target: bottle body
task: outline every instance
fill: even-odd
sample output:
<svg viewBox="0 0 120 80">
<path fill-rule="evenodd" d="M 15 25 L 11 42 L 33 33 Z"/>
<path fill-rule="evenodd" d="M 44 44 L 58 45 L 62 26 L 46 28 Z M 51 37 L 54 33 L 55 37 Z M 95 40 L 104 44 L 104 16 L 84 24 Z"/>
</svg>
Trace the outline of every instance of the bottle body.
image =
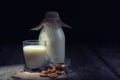
<svg viewBox="0 0 120 80">
<path fill-rule="evenodd" d="M 55 64 L 56 63 L 64 63 L 65 55 L 65 36 L 63 31 L 61 27 L 54 28 L 50 28 L 54 26 L 44 26 L 42 30 L 41 31 L 40 35 L 39 36 L 39 41 L 45 41 L 46 42 L 47 52 L 48 57 L 51 62 Z"/>
</svg>

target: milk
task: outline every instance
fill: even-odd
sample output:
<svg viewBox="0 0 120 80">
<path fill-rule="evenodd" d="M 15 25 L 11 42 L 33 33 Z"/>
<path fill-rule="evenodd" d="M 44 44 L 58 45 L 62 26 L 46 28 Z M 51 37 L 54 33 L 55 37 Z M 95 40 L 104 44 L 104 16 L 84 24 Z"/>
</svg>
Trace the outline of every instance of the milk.
<svg viewBox="0 0 120 80">
<path fill-rule="evenodd" d="M 24 46 L 23 49 L 24 53 L 25 61 L 27 67 L 32 69 L 37 68 L 38 68 L 43 65 L 45 64 L 46 56 L 46 47 L 45 46 L 35 45 L 27 45 L 29 46 Z"/>
<path fill-rule="evenodd" d="M 49 58 L 49 60 L 53 63 L 64 63 L 65 55 L 65 36 L 63 31 L 61 27 L 57 28 L 58 29 L 54 28 L 50 28 L 55 26 L 52 26 L 48 25 L 50 26 L 45 26 L 41 31 L 40 35 L 39 36 L 39 41 L 45 41 L 46 43 L 47 50 L 47 54 Z"/>
</svg>

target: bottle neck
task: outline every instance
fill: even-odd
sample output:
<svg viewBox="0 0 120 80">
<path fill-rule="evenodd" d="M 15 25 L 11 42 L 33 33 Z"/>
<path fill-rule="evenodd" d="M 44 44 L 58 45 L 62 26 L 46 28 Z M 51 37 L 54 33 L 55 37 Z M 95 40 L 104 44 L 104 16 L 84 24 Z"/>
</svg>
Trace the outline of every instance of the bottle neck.
<svg viewBox="0 0 120 80">
<path fill-rule="evenodd" d="M 56 29 L 60 28 L 60 24 L 59 24 L 56 22 L 46 22 L 44 25 L 44 27 L 49 28 Z"/>
</svg>

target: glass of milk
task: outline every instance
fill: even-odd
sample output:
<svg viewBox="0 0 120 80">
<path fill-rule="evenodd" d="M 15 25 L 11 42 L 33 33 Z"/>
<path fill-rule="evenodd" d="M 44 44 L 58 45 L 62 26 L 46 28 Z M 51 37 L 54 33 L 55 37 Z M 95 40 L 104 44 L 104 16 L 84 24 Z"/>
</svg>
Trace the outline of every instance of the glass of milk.
<svg viewBox="0 0 120 80">
<path fill-rule="evenodd" d="M 26 40 L 24 41 L 23 42 L 23 49 L 25 61 L 25 69 L 26 67 L 28 71 L 28 69 L 33 70 L 37 70 L 41 67 L 45 65 L 46 61 L 46 55 L 47 57 L 46 52 L 46 43 L 42 41 L 43 42 L 41 42 L 37 40 Z"/>
</svg>

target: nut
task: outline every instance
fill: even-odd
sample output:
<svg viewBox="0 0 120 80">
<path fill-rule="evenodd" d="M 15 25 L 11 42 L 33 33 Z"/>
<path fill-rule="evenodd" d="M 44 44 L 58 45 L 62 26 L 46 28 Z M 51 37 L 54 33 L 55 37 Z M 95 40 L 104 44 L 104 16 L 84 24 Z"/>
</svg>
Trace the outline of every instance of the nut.
<svg viewBox="0 0 120 80">
<path fill-rule="evenodd" d="M 47 77 L 54 78 L 58 77 L 58 74 L 56 73 L 52 73 L 47 75 L 49 76 Z"/>
<path fill-rule="evenodd" d="M 67 66 L 63 64 L 62 66 L 63 68 Z"/>
<path fill-rule="evenodd" d="M 47 69 L 47 74 L 48 74 L 52 73 L 51 69 Z"/>
<path fill-rule="evenodd" d="M 60 64 L 54 64 L 55 69 L 58 70 L 62 70 L 62 65 Z"/>
<path fill-rule="evenodd" d="M 40 73 L 47 74 L 47 71 L 43 71 Z"/>
<path fill-rule="evenodd" d="M 53 64 L 55 65 L 51 68 L 46 69 L 48 70 L 41 71 L 40 76 L 42 77 L 46 77 L 55 78 L 59 76 L 57 75 L 63 75 L 67 73 L 67 69 L 65 65 L 59 64 Z"/>
<path fill-rule="evenodd" d="M 66 72 L 64 71 L 56 71 L 57 74 L 60 75 L 66 74 Z"/>
<path fill-rule="evenodd" d="M 56 71 L 56 69 L 54 67 L 52 70 L 51 68 L 51 73 L 57 72 Z"/>
<path fill-rule="evenodd" d="M 61 71 L 56 71 L 57 74 L 60 75 L 62 74 Z"/>
<path fill-rule="evenodd" d="M 65 71 L 61 71 L 61 74 L 66 74 Z"/>
<path fill-rule="evenodd" d="M 40 73 L 40 77 L 47 77 L 47 74 Z"/>
</svg>

